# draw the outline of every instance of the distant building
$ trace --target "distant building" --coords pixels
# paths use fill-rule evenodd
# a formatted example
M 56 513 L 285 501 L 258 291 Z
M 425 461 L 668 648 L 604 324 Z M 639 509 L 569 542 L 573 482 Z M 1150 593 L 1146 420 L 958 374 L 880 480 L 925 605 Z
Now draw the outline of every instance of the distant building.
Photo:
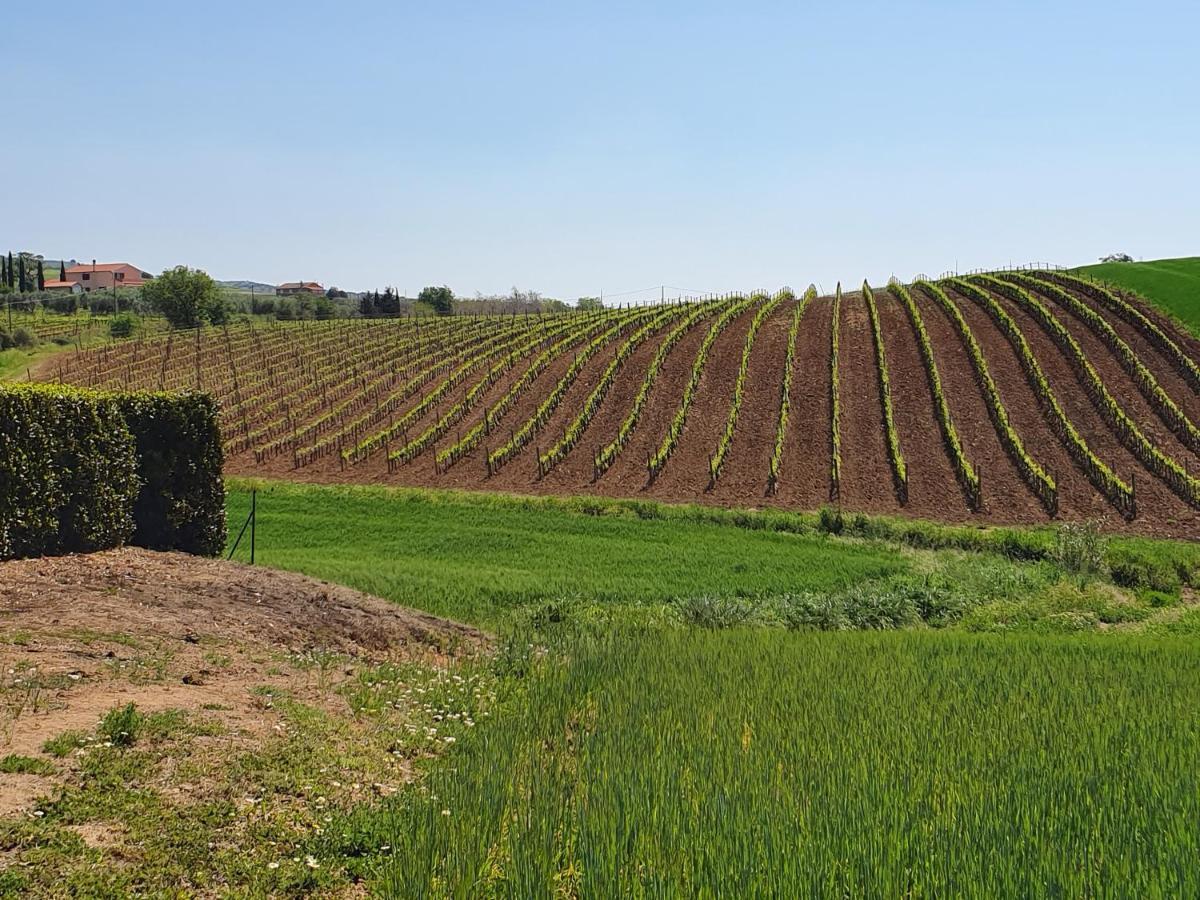
M 81 294 L 84 290 L 82 284 L 77 282 L 62 280 L 48 280 L 44 282 L 44 290 L 48 292 Z
M 127 263 L 98 263 L 94 261 L 90 264 L 79 264 L 67 267 L 63 280 L 67 282 L 80 285 L 83 291 L 89 292 L 93 290 L 110 289 L 117 287 L 137 287 L 143 285 L 153 275 Z
M 276 292 L 278 296 L 288 296 L 300 294 L 321 295 L 325 294 L 325 289 L 319 284 L 315 282 L 291 282 L 277 285 Z

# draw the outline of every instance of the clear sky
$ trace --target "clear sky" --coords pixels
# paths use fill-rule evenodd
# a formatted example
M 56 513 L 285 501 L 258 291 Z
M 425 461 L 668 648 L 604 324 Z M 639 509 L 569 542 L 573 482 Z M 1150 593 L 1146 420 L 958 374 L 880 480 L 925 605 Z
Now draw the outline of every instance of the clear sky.
M 664 284 L 697 292 L 849 282 L 1027 261 L 1081 264 L 1114 250 L 1146 258 L 1200 254 L 1200 14 L 1195 3 L 1003 2 L 791 3 L 358 2 L 93 2 L 41 3 L 5 20 L 0 78 L 8 125 L 1 138 L 0 246 L 58 256 L 129 261 L 153 271 L 184 262 L 222 279 L 315 280 L 351 289 L 448 283 L 460 295 L 528 287 L 564 299 Z

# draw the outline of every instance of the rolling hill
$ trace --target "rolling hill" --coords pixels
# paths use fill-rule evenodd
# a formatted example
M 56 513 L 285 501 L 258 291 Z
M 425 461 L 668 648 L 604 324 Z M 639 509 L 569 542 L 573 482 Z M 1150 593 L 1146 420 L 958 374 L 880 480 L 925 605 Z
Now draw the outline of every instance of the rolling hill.
M 966 522 L 1017 523 L 1097 519 L 1126 530 L 1181 536 L 1200 534 L 1200 342 L 1142 301 L 1059 271 L 974 276 L 817 295 L 733 296 L 704 301 L 549 315 L 249 325 L 185 337 L 160 336 L 62 358 L 54 375 L 75 384 L 104 387 L 193 388 L 212 392 L 221 403 L 228 471 L 322 482 L 386 483 L 539 494 L 587 494 L 807 509 L 833 503 L 846 510 Z
M 1118 287 L 1137 292 L 1185 324 L 1193 335 L 1200 336 L 1200 256 L 1131 263 L 1103 263 L 1081 267 L 1073 271 L 1101 280 Z

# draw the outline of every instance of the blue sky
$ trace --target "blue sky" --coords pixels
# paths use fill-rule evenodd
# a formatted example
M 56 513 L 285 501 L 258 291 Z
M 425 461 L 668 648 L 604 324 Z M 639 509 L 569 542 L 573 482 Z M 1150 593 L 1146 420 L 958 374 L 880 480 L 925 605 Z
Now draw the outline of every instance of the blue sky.
M 1199 11 L 1185 3 L 671 3 L 60 3 L 39 5 L 26 26 L 6 33 L 0 79 L 11 125 L 0 146 L 6 184 L 0 204 L 0 246 L 86 259 L 127 260 L 154 271 L 183 262 L 222 278 L 311 279 L 352 289 L 447 283 L 462 295 L 522 287 L 565 298 L 665 284 L 698 292 L 818 284 L 1038 260 L 1076 264 L 1119 249 L 1144 258 L 1200 254 Z

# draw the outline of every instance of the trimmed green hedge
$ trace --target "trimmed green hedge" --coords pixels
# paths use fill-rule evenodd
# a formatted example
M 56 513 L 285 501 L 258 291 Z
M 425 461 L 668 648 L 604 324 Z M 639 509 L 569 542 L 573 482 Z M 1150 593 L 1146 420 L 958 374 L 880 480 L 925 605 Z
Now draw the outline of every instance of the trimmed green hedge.
M 215 407 L 210 397 L 194 394 L 107 394 L 51 385 L 15 385 L 0 389 L 0 559 L 92 551 L 131 543 L 155 549 L 176 549 L 204 555 L 220 554 L 225 540 L 223 457 Z
M 222 552 L 226 541 L 225 496 L 222 476 L 223 454 L 216 404 L 208 395 L 136 393 L 116 396 L 116 401 L 136 442 L 140 490 L 133 505 L 135 528 L 131 541 L 135 545 L 158 550 L 174 549 L 214 557 Z

